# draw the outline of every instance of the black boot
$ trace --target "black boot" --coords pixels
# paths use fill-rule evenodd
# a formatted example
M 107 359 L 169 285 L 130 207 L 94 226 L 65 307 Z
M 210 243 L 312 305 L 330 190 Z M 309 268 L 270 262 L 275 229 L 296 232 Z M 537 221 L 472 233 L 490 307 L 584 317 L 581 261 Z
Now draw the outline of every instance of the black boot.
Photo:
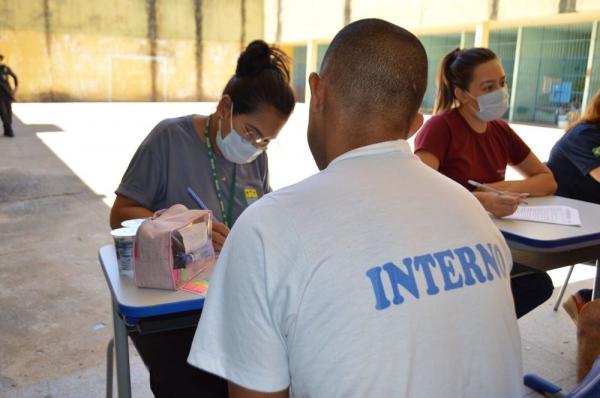
M 14 133 L 12 129 L 10 130 L 5 131 L 4 136 L 7 137 L 12 137 L 10 138 L 14 137 Z

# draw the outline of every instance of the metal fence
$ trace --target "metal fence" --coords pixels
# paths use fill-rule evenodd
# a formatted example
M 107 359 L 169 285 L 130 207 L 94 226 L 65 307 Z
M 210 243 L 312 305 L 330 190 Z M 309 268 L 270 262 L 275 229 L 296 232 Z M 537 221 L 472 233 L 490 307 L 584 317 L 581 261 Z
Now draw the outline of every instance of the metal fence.
M 592 27 L 592 37 L 594 41 L 594 45 L 589 49 L 592 53 L 587 65 L 591 66 L 589 80 L 590 80 L 589 85 L 588 93 L 586 102 L 589 103 L 591 99 L 600 89 L 600 41 L 598 35 L 598 26 L 599 24 L 597 20 Z
M 518 69 L 517 87 L 515 87 L 514 120 L 547 124 L 556 124 L 562 120 L 566 120 L 568 112 L 578 112 L 582 104 L 592 24 L 579 24 L 547 27 L 523 27 L 522 32 L 522 39 L 520 59 Z
M 428 59 L 428 80 L 427 87 L 423 101 L 422 108 L 424 112 L 429 113 L 432 111 L 434 103 L 435 94 L 437 89 L 435 80 L 438 68 L 441 61 L 445 55 L 454 49 L 460 46 L 461 42 L 461 33 L 445 35 L 435 35 L 419 36 L 419 38 L 423 44 L 426 50 Z
M 505 117 L 515 121 L 528 122 L 540 124 L 556 124 L 580 113 L 582 108 L 600 88 L 600 41 L 597 37 L 598 22 L 590 23 L 504 29 L 489 31 L 489 48 L 497 54 L 504 68 L 511 98 L 511 110 L 506 113 Z M 437 88 L 435 81 L 440 62 L 445 55 L 456 47 L 470 48 L 474 46 L 475 32 L 465 31 L 461 33 L 453 33 L 438 35 L 424 35 L 418 36 L 426 50 L 428 58 L 428 84 L 421 109 L 428 113 L 432 111 Z M 293 52 L 293 85 L 300 100 L 304 98 L 306 86 L 306 62 L 307 50 L 306 46 L 296 46 Z M 328 45 L 320 43 L 317 48 L 317 71 L 319 69 Z

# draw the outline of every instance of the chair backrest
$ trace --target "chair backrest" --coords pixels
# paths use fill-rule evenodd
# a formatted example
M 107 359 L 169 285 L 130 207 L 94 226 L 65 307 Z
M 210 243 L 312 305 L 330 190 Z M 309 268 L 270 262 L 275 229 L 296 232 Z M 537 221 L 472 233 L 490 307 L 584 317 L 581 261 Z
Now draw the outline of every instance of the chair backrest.
M 565 395 L 561 394 L 562 389 L 550 382 L 535 374 L 526 374 L 524 378 L 524 384 L 528 387 L 544 395 L 548 393 L 553 396 L 568 398 L 596 398 L 600 397 L 600 355 L 596 359 L 592 368 L 587 375 L 572 391 Z
M 566 395 L 566 398 L 595 398 L 600 397 L 600 356 L 598 356 L 593 365 L 592 368 L 586 376 L 570 393 Z

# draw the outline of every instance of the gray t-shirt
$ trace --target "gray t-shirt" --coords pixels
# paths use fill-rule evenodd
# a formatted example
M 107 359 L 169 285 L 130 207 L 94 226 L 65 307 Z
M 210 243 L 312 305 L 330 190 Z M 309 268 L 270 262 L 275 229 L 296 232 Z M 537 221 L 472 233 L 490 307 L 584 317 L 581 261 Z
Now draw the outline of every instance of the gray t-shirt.
M 192 210 L 200 207 L 188 196 L 186 189 L 189 185 L 198 195 L 219 221 L 223 219 L 213 179 L 206 145 L 198 135 L 192 121 L 192 115 L 163 120 L 155 127 L 141 144 L 132 159 L 124 175 L 116 193 L 136 201 L 146 208 L 155 211 L 177 204 L 183 204 Z M 267 154 L 263 153 L 255 160 L 249 164 L 237 165 L 236 178 L 232 216 L 234 223 L 246 207 L 271 190 L 269 183 Z M 229 200 L 234 164 L 215 152 L 216 171 L 223 196 L 223 203 L 226 210 Z

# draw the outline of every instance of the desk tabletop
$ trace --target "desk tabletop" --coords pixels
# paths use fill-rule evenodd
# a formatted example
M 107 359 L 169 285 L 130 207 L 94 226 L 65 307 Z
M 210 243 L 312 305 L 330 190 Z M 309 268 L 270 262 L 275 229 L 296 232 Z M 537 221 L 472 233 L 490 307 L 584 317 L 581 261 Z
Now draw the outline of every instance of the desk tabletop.
M 582 226 L 568 226 L 525 221 L 494 218 L 494 222 L 502 232 L 509 245 L 513 248 L 535 251 L 543 251 L 547 252 L 571 250 L 595 246 L 600 246 L 600 205 L 557 196 L 549 196 L 545 197 L 529 198 L 526 200 L 531 206 L 552 205 L 568 206 L 579 210 Z
M 113 299 L 118 308 L 118 312 L 128 318 L 142 318 L 190 311 L 199 310 L 203 307 L 204 298 L 196 294 L 179 290 L 175 291 L 146 288 L 138 288 L 131 277 L 120 275 L 114 246 L 110 244 L 102 247 L 99 251 L 99 259 Z M 195 278 L 195 280 L 208 279 L 212 273 L 214 264 Z

